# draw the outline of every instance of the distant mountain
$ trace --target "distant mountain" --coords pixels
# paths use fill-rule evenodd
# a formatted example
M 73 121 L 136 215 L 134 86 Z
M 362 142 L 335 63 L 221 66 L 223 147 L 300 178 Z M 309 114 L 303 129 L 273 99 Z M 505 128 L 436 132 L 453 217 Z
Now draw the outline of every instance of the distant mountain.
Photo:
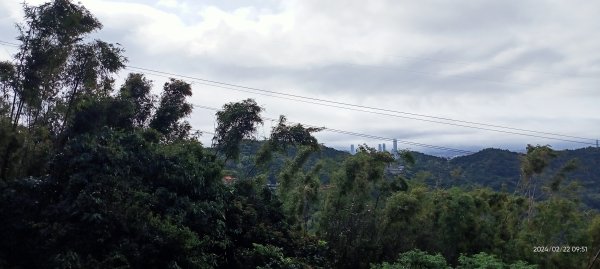
M 410 180 L 422 181 L 432 186 L 447 188 L 452 186 L 473 187 L 488 187 L 498 191 L 504 191 L 513 192 L 518 182 L 520 175 L 520 156 L 523 154 L 500 149 L 488 148 L 472 154 L 449 159 L 416 152 L 411 152 L 415 159 L 415 165 L 407 166 L 404 172 Z M 581 185 L 581 193 L 583 202 L 593 208 L 600 209 L 600 148 L 589 147 L 580 149 L 556 151 L 558 155 L 550 164 L 544 174 L 544 178 L 549 178 L 556 173 L 561 166 L 571 159 L 577 159 L 577 169 L 567 174 L 567 179 L 563 186 L 577 180 Z M 333 173 L 350 154 L 346 152 L 327 147 L 323 147 L 321 152 L 310 157 L 304 169 L 309 169 L 321 160 L 324 166 L 320 174 L 322 182 L 329 182 Z M 253 158 L 263 142 L 255 141 L 248 141 L 242 144 L 240 161 L 237 165 L 229 164 L 227 169 L 241 173 L 252 174 Z M 283 167 L 286 158 L 290 158 L 295 155 L 296 149 L 290 147 L 286 154 L 276 156 L 269 168 L 268 175 L 269 181 L 274 183 L 277 177 L 276 173 Z
M 470 155 L 447 159 L 414 152 L 416 161 L 415 165 L 406 169 L 409 176 L 418 180 L 423 180 L 429 184 L 442 187 L 457 186 L 483 186 L 498 190 L 514 191 L 520 176 L 520 153 L 497 149 L 488 148 Z M 567 174 L 567 180 L 562 185 L 575 181 L 581 184 L 581 193 L 583 201 L 591 207 L 600 209 L 600 171 L 600 148 L 589 147 L 580 149 L 556 151 L 558 156 L 552 160 L 549 166 L 543 174 L 543 178 L 547 179 L 553 175 L 567 162 L 572 159 L 576 159 L 577 169 Z

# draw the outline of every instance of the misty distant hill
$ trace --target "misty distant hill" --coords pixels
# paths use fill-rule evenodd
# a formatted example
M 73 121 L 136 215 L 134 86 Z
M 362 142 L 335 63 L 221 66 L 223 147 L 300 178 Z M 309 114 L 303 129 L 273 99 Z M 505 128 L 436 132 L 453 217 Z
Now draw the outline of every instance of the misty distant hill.
M 522 154 L 505 150 L 488 148 L 470 155 L 447 159 L 415 152 L 413 154 L 416 160 L 415 165 L 407 169 L 408 176 L 416 180 L 422 180 L 433 186 L 445 187 L 454 186 L 483 186 L 498 190 L 513 191 L 519 179 L 520 173 L 520 158 Z M 556 173 L 561 166 L 571 159 L 576 159 L 577 169 L 567 174 L 567 179 L 563 186 L 575 181 L 581 184 L 580 190 L 584 202 L 589 206 L 600 209 L 600 160 L 600 148 L 589 147 L 580 149 L 555 151 L 559 155 L 552 160 L 549 167 L 543 174 L 543 178 L 547 179 Z
M 447 188 L 452 186 L 473 187 L 487 187 L 500 191 L 513 192 L 520 176 L 520 158 L 522 154 L 506 150 L 488 148 L 472 154 L 451 159 L 429 155 L 417 152 L 412 152 L 416 162 L 411 166 L 407 166 L 404 172 L 410 180 L 421 181 L 435 187 Z M 545 179 L 551 177 L 563 164 L 572 159 L 577 159 L 577 169 L 567 174 L 567 179 L 561 186 L 565 186 L 575 180 L 581 184 L 580 192 L 584 203 L 593 208 L 600 209 L 600 156 L 600 148 L 589 147 L 580 149 L 555 151 L 558 155 L 552 162 L 544 174 Z M 321 173 L 321 182 L 329 182 L 330 176 L 350 154 L 346 152 L 327 147 L 323 147 L 321 153 L 311 156 L 305 167 L 307 170 L 319 161 L 323 162 L 324 166 Z M 249 173 L 253 174 L 257 172 L 251 172 L 253 156 L 259 149 L 262 142 L 252 141 L 247 141 L 242 146 L 240 161 L 237 165 L 230 164 L 227 168 L 238 173 Z M 276 182 L 276 172 L 284 165 L 285 157 L 280 155 L 274 159 L 267 172 L 269 181 Z M 287 157 L 294 156 L 296 149 L 290 148 L 287 153 Z

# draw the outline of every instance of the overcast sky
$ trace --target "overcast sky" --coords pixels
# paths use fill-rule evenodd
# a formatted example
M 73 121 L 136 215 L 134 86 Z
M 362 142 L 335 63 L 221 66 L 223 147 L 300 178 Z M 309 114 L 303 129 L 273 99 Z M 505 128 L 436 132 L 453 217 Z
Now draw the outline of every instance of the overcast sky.
M 600 1 L 511 1 L 398 1 L 299 0 L 295 1 L 245 0 L 225 1 L 167 0 L 153 1 L 131 0 L 116 1 L 82 0 L 84 4 L 105 26 L 93 36 L 124 46 L 130 65 L 268 90 L 406 112 L 590 138 L 600 138 Z M 264 116 L 275 118 L 282 113 L 291 121 L 428 144 L 474 150 L 490 147 L 521 150 L 528 144 L 549 144 L 557 149 L 586 147 L 581 144 L 493 132 L 303 103 L 203 85 L 194 84 L 192 103 L 219 108 L 225 103 L 252 97 L 265 108 Z M 20 0 L 0 1 L 0 40 L 16 42 L 14 23 L 22 19 Z M 348 150 L 350 144 L 366 143 L 374 147 L 383 142 L 322 131 L 317 137 L 327 146 Z M 190 120 L 194 128 L 209 131 L 214 129 L 214 111 L 196 108 Z M 399 144 L 403 148 L 438 154 L 448 154 L 434 150 Z M 166 78 L 150 75 L 158 92 Z M 14 48 L 0 47 L 0 58 L 6 60 Z M 259 135 L 268 135 L 269 123 L 259 129 Z M 209 143 L 211 136 L 206 134 L 202 141 Z M 43 1 L 26 1 L 37 5 Z

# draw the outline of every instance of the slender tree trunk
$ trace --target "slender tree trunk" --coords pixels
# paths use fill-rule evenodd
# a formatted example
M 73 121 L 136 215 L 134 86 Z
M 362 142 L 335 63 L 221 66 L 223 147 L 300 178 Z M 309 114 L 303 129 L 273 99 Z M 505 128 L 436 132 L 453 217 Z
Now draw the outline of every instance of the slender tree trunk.
M 87 64 L 87 60 L 83 63 L 81 71 L 77 77 L 76 78 L 75 84 L 72 90 L 72 93 L 69 99 L 67 110 L 65 113 L 64 119 L 63 120 L 63 124 L 59 132 L 59 136 L 62 136 L 68 122 L 68 119 L 70 115 L 72 108 L 77 92 L 77 90 L 81 81 L 83 78 L 83 69 Z
M 20 50 L 19 58 L 19 62 L 17 66 L 17 70 L 13 87 L 14 91 L 13 102 L 11 110 L 11 120 L 14 120 L 13 130 L 16 130 L 19 121 L 20 115 L 24 100 L 23 94 L 24 90 L 22 84 L 18 82 L 24 77 L 23 64 L 25 60 L 25 53 L 29 48 L 30 42 L 30 38 L 32 34 L 33 29 L 30 28 L 27 32 L 27 36 L 23 36 L 23 44 Z M 19 95 L 19 103 L 18 107 L 15 107 L 17 95 Z M 19 92 L 20 90 L 20 94 L 17 94 Z
M 16 88 L 14 89 L 13 90 L 13 99 L 11 104 L 11 108 L 10 119 L 11 123 L 12 123 L 15 110 L 16 104 L 17 92 Z
M 21 115 L 22 109 L 24 104 L 24 100 L 22 98 L 19 102 L 19 104 L 16 112 L 15 115 L 13 126 L 13 130 L 16 130 L 17 126 L 18 126 Z

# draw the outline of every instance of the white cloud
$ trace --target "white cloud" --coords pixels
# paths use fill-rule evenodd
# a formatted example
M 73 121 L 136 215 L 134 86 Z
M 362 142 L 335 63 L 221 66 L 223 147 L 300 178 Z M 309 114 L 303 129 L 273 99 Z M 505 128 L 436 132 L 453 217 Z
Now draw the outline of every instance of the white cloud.
M 339 1 L 295 0 L 276 2 L 266 0 L 242 1 L 187 1 L 183 0 L 133 1 L 117 1 L 83 0 L 83 4 L 99 17 L 105 28 L 98 36 L 124 45 L 132 65 L 225 81 L 253 87 L 425 114 L 593 137 L 600 132 L 599 80 L 600 70 L 600 38 L 595 35 L 600 19 L 595 13 L 600 9 L 600 3 L 589 1 L 550 2 L 546 1 L 384 1 Z M 404 133 L 408 130 L 432 133 L 436 138 L 423 134 L 420 142 L 457 145 L 498 146 L 504 144 L 547 143 L 551 141 L 503 135 L 360 113 L 240 93 L 204 86 L 195 86 L 194 102 L 216 106 L 226 102 L 253 96 L 275 114 L 288 114 L 291 119 L 368 133 Z M 10 14 L 2 22 L 20 17 L 19 4 L 6 1 L 0 4 L 0 14 Z M 211 117 L 203 118 L 207 113 L 195 112 L 192 122 L 199 128 L 212 129 Z M 341 145 L 354 139 L 336 135 L 335 139 L 323 142 Z M 2 41 L 14 38 L 14 31 L 0 27 Z M 165 79 L 156 77 L 156 87 Z M 464 136 L 456 136 L 455 131 L 463 132 Z

